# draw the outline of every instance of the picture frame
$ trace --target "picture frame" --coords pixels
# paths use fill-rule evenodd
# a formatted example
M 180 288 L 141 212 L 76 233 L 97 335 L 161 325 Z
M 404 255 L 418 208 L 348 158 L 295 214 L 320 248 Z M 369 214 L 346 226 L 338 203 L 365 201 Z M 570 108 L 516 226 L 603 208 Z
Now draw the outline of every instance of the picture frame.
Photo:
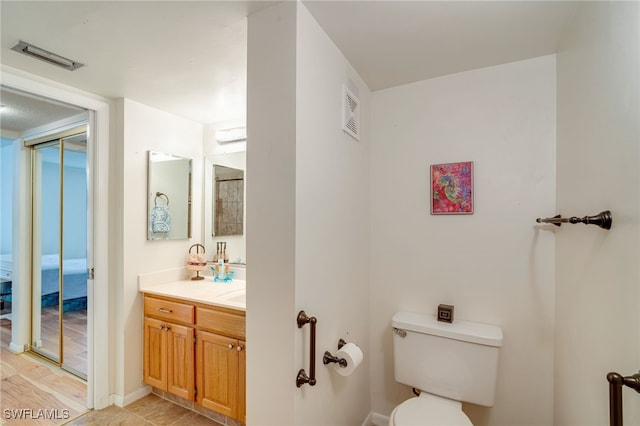
M 430 206 L 432 215 L 470 214 L 474 214 L 474 194 L 473 185 L 474 165 L 473 161 L 436 164 L 430 165 Z

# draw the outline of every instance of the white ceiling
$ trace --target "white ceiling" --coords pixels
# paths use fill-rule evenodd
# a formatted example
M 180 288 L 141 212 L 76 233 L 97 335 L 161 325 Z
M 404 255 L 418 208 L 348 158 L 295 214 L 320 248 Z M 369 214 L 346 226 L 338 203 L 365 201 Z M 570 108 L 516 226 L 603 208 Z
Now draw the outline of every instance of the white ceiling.
M 84 110 L 77 107 L 34 96 L 17 91 L 2 88 L 0 91 L 0 104 L 4 106 L 0 111 L 0 126 L 3 132 L 12 138 L 17 138 L 24 130 L 33 129 L 66 118 L 75 116 L 82 113 Z
M 554 2 L 542 1 L 320 1 L 304 0 L 304 4 L 373 91 L 448 74 L 555 53 L 559 37 L 574 15 L 579 3 L 575 1 Z
M 1 23 L 1 64 L 110 98 L 124 97 L 203 123 L 244 119 L 246 107 L 246 59 L 247 15 L 277 2 L 265 1 L 41 1 L 2 1 L 0 5 Z M 377 90 L 441 75 L 543 55 L 555 52 L 558 39 L 580 2 L 513 1 L 346 1 L 303 1 L 305 5 L 372 89 Z M 20 39 L 85 64 L 81 69 L 71 72 L 28 57 L 10 50 Z

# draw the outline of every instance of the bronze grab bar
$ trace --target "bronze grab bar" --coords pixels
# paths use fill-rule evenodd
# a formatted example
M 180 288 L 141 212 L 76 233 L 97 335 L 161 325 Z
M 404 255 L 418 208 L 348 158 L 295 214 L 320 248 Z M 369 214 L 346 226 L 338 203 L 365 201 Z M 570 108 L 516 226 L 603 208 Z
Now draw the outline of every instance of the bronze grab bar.
M 316 335 L 316 329 L 317 319 L 314 317 L 308 317 L 304 311 L 300 311 L 297 317 L 297 322 L 298 328 L 302 328 L 305 324 L 310 323 L 311 325 L 310 348 L 310 373 L 308 376 L 304 369 L 300 369 L 296 378 L 296 385 L 298 388 L 307 383 L 312 386 L 316 385 L 315 370 Z
M 609 397 L 610 419 L 610 426 L 623 426 L 622 389 L 623 385 L 630 387 L 640 394 L 640 372 L 630 376 L 626 377 L 614 372 L 607 373 L 607 379 L 609 383 Z

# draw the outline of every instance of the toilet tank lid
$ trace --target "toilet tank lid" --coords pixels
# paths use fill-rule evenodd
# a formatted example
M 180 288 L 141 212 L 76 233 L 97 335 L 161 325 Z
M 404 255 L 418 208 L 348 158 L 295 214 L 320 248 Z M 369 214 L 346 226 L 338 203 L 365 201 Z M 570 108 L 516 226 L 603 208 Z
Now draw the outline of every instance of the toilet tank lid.
M 392 318 L 391 324 L 394 328 L 453 339 L 463 341 L 497 347 L 502 346 L 503 338 L 503 333 L 500 327 L 493 325 L 461 320 L 456 320 L 452 323 L 437 321 L 436 317 L 432 315 L 408 312 L 397 312 Z

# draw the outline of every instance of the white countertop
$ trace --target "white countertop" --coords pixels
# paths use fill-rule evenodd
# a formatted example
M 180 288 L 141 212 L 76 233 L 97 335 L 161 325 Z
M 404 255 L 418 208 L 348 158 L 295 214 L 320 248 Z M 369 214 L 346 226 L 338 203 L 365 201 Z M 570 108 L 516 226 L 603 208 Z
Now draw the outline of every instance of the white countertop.
M 139 279 L 139 292 L 181 299 L 189 301 L 202 303 L 246 311 L 246 282 L 243 280 L 234 280 L 228 283 L 214 282 L 211 277 L 207 277 L 203 280 L 194 281 L 190 280 L 183 280 L 160 283 L 154 282 L 151 280 Z

